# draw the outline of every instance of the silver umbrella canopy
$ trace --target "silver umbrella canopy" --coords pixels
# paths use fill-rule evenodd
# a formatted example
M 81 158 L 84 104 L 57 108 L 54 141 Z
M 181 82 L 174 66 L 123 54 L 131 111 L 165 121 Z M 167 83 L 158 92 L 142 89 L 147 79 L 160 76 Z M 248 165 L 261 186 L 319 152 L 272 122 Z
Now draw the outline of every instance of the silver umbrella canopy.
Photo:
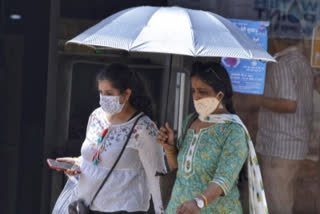
M 184 55 L 198 57 L 229 57 L 268 61 L 276 61 L 268 53 L 249 38 L 238 28 L 228 20 L 216 14 L 207 11 L 195 10 L 178 7 L 162 7 L 140 6 L 121 11 L 103 20 L 66 43 L 75 43 L 102 48 L 104 47 L 124 50 L 134 52 L 143 52 L 162 53 Z

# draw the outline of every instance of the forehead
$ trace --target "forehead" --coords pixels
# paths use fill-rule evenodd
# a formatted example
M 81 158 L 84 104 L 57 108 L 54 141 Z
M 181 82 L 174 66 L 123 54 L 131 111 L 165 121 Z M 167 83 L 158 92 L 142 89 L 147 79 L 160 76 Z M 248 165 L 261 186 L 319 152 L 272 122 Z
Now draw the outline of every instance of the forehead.
M 209 85 L 198 76 L 193 76 L 191 79 L 191 83 L 193 88 L 204 88 L 211 89 L 213 88 Z
M 111 81 L 107 80 L 99 80 L 98 83 L 98 88 L 101 89 L 107 90 L 108 89 L 113 89 L 113 86 Z

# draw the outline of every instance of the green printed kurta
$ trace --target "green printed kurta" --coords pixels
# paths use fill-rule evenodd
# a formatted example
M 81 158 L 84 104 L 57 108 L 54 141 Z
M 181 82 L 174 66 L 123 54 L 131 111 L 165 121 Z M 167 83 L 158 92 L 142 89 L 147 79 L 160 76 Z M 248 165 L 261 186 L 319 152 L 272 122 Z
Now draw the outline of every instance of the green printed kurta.
M 167 214 L 175 214 L 177 209 L 181 204 L 198 196 L 213 182 L 217 183 L 224 191 L 224 194 L 206 208 L 204 208 L 198 213 L 203 214 L 242 214 L 242 208 L 239 199 L 239 192 L 237 187 L 238 175 L 247 157 L 248 153 L 247 136 L 245 131 L 238 123 L 228 122 L 229 123 L 214 124 L 210 127 L 201 129 L 199 133 L 195 134 L 193 130 L 189 129 L 185 137 L 184 141 L 180 138 L 177 144 L 179 150 L 178 157 L 178 169 L 177 176 L 169 204 L 165 212 Z M 190 118 L 190 115 L 183 124 L 183 132 L 187 122 Z

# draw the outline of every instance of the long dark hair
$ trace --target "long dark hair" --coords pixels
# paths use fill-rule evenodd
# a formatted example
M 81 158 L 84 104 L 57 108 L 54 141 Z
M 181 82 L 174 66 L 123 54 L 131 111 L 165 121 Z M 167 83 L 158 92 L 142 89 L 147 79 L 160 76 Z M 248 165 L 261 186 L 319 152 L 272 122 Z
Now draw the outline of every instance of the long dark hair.
M 226 70 L 223 66 L 218 63 L 213 62 L 207 63 L 195 62 L 192 67 L 191 76 L 192 77 L 197 76 L 203 81 L 213 88 L 216 93 L 220 91 L 224 93 L 224 98 L 223 96 L 222 102 L 226 108 L 230 113 L 235 114 L 235 110 L 234 109 L 232 100 L 233 92 L 230 78 Z
M 117 89 L 122 93 L 127 89 L 131 89 L 132 92 L 128 102 L 139 112 L 143 112 L 147 115 L 152 119 L 154 119 L 153 103 L 150 97 L 145 88 L 144 80 L 139 76 L 139 74 L 131 70 L 127 65 L 120 63 L 114 63 L 104 68 L 98 73 L 96 77 L 96 81 L 107 80 L 111 82 L 113 87 Z

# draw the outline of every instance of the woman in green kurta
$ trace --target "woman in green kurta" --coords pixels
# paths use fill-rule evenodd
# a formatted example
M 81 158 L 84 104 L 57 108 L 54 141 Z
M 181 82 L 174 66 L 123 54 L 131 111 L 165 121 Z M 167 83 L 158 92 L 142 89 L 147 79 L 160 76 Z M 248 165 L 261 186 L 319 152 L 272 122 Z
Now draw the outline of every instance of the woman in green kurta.
M 171 199 L 165 212 L 168 214 L 193 214 L 197 213 L 220 214 L 241 214 L 242 210 L 239 198 L 239 192 L 237 186 L 238 175 L 248 155 L 248 146 L 247 141 L 248 136 L 242 126 L 232 120 L 224 120 L 224 118 L 230 118 L 235 113 L 232 106 L 232 89 L 230 79 L 227 72 L 221 65 L 216 63 L 206 64 L 196 63 L 193 67 L 191 75 L 192 88 L 192 92 L 195 108 L 197 112 L 188 116 L 183 123 L 182 135 L 179 139 L 177 143 L 174 142 L 173 131 L 167 123 L 160 130 L 158 137 L 158 142 L 164 147 L 167 157 L 169 165 L 171 169 L 178 169 L 175 184 L 172 192 Z

